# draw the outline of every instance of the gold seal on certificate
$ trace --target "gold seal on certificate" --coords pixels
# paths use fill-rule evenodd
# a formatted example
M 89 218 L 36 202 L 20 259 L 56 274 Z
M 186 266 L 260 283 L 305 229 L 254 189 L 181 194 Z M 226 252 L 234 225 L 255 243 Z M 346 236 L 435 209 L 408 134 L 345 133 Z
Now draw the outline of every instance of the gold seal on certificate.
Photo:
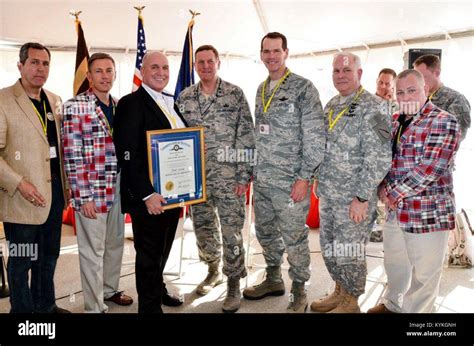
M 204 202 L 206 198 L 205 173 L 204 160 L 204 132 L 202 127 L 195 127 L 193 128 L 149 131 L 147 133 L 150 179 L 156 192 L 162 195 L 167 202 L 163 209 L 173 208 Z
M 174 183 L 172 181 L 168 181 L 165 185 L 166 192 L 167 191 L 172 191 L 174 186 Z

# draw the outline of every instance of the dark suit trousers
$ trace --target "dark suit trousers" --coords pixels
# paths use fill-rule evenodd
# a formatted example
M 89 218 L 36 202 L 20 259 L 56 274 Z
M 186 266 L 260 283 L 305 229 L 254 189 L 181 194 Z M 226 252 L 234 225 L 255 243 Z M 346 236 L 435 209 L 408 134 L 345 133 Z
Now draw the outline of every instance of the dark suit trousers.
M 136 261 L 135 265 L 136 273 L 136 284 L 138 296 L 138 313 L 163 313 L 161 308 L 163 291 L 163 273 L 174 239 L 179 218 L 180 208 L 177 208 L 166 211 L 160 215 L 153 215 L 141 213 L 130 213 L 134 237 L 134 245 L 136 252 Z

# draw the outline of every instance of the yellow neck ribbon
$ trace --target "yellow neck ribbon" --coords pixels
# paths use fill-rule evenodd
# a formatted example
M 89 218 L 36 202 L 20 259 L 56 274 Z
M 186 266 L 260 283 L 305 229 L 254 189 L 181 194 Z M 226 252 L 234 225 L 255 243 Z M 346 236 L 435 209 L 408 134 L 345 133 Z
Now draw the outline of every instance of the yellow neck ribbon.
M 331 107 L 328 118 L 329 122 L 329 130 L 332 131 L 332 130 L 343 114 L 344 115 L 349 109 L 351 104 L 357 101 L 360 96 L 364 90 L 365 89 L 361 86 L 358 91 L 353 100 L 351 101 L 349 105 L 345 107 L 342 111 L 337 114 L 335 119 L 333 121 L 333 115 L 334 111 Z
M 34 109 L 40 121 L 45 135 L 47 135 L 47 125 L 48 125 L 46 108 L 45 101 L 43 101 L 43 109 L 45 118 L 43 121 L 43 118 L 36 107 L 34 103 L 32 102 Z
M 290 73 L 290 71 L 288 68 L 287 71 L 282 78 L 280 78 L 271 95 L 267 102 L 265 104 L 265 91 L 267 82 L 267 78 L 265 81 L 262 89 L 261 96 L 262 100 L 263 112 L 266 113 L 276 92 L 283 81 L 287 78 Z
M 431 101 L 431 100 L 438 91 L 440 90 L 441 86 L 433 92 L 428 98 L 429 101 Z

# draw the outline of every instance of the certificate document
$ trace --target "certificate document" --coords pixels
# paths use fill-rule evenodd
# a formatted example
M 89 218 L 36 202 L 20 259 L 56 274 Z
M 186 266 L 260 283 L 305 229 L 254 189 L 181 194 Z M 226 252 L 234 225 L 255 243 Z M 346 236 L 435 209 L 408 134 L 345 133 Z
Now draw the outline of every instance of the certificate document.
M 196 191 L 194 161 L 194 148 L 192 139 L 190 139 L 177 142 L 170 142 L 158 143 L 158 150 L 161 154 L 159 157 L 159 163 L 161 174 L 160 182 L 161 186 L 160 190 L 164 197 L 172 197 L 170 196 L 190 193 L 195 194 Z
M 162 195 L 167 202 L 163 209 L 167 209 L 204 202 L 206 199 L 206 187 L 204 157 L 204 132 L 202 127 L 166 130 L 147 131 L 147 137 L 150 179 L 156 192 Z

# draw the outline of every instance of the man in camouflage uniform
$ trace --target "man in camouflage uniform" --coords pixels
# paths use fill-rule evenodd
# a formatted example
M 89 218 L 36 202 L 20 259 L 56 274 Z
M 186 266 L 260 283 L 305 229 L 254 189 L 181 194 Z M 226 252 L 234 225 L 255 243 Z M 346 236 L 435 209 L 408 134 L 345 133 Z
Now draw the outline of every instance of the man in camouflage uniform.
M 222 306 L 223 312 L 234 312 L 239 309 L 241 296 L 239 282 L 246 274 L 242 233 L 245 217 L 245 196 L 255 159 L 253 122 L 248 104 L 242 90 L 238 87 L 223 80 L 216 75 L 220 65 L 219 54 L 213 46 L 207 45 L 197 48 L 195 55 L 197 72 L 200 78 L 200 82 L 184 90 L 179 96 L 177 103 L 182 114 L 189 126 L 204 126 L 206 151 L 207 202 L 191 206 L 191 215 L 196 236 L 200 259 L 209 266 L 207 278 L 198 285 L 196 292 L 201 295 L 205 295 L 214 287 L 222 282 L 222 274 L 218 271 L 222 250 L 221 236 L 219 230 L 220 225 L 223 243 L 223 273 L 228 277 L 227 295 Z
M 390 68 L 384 68 L 380 70 L 376 83 L 376 91 L 375 95 L 379 97 L 383 100 L 383 105 L 389 113 L 390 115 L 398 111 L 398 105 L 395 101 L 394 89 L 395 85 L 396 72 Z M 374 225 L 373 230 L 370 235 L 370 242 L 383 242 L 383 234 L 381 226 L 384 224 L 386 215 L 385 211 L 385 207 L 381 201 L 378 201 L 377 210 L 376 208 L 377 216 L 376 221 Z
M 289 71 L 285 64 L 288 54 L 286 37 L 279 33 L 269 33 L 261 41 L 261 59 L 269 72 L 269 77 L 259 87 L 257 91 L 255 115 L 256 123 L 256 144 L 258 160 L 254 175 L 255 193 L 255 212 L 256 232 L 267 266 L 265 279 L 261 284 L 244 289 L 244 298 L 254 300 L 270 296 L 284 295 L 285 290 L 280 270 L 285 247 L 288 254 L 289 273 L 292 283 L 288 312 L 304 312 L 308 306 L 304 283 L 310 279 L 310 254 L 308 242 L 308 230 L 305 225 L 310 203 L 309 187 L 316 167 L 320 164 L 324 148 L 324 129 L 322 108 L 318 92 L 311 81 Z
M 441 64 L 439 57 L 431 54 L 420 56 L 413 64 L 414 69 L 422 74 L 426 83 L 429 88 L 429 94 L 428 99 L 435 105 L 453 115 L 456 117 L 461 128 L 461 140 L 463 140 L 466 136 L 467 131 L 471 123 L 470 112 L 471 108 L 469 103 L 465 96 L 455 90 L 445 86 L 440 80 Z
M 321 251 L 327 268 L 336 285 L 334 292 L 327 297 L 314 301 L 311 305 L 311 309 L 317 312 L 350 313 L 360 312 L 358 297 L 364 293 L 367 271 L 365 249 L 376 215 L 377 187 L 389 170 L 391 162 L 391 147 L 390 118 L 387 112 L 382 111 L 380 99 L 364 90 L 360 83 L 362 72 L 359 56 L 349 53 L 337 53 L 333 61 L 333 83 L 339 94 L 331 99 L 326 106 L 324 111 L 326 130 L 326 148 L 324 158 L 318 172 L 319 185 L 316 192 L 320 200 L 320 217 L 321 221 L 320 236 Z

